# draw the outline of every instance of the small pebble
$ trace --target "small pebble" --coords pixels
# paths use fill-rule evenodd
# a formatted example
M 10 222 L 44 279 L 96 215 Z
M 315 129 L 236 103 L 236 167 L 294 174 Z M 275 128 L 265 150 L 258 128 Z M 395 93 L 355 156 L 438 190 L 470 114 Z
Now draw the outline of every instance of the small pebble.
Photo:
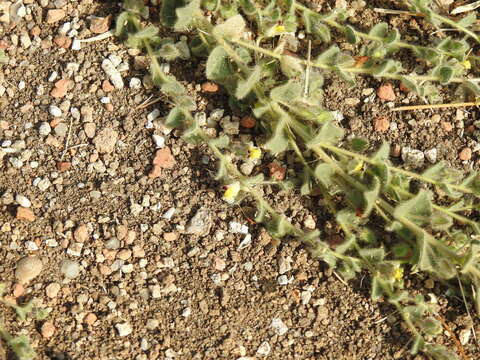
M 29 208 L 31 205 L 31 201 L 23 195 L 17 194 L 15 198 L 15 201 L 21 206 L 25 208 Z
M 129 323 L 118 323 L 120 324 L 116 324 L 115 327 L 117 329 L 119 336 L 124 337 L 130 335 L 132 332 L 133 331 Z
M 271 347 L 269 343 L 266 341 L 264 341 L 259 347 L 257 350 L 257 354 L 261 356 L 267 356 L 269 355 L 271 351 Z
M 472 155 L 472 151 L 470 148 L 466 147 L 462 149 L 459 154 L 459 159 L 462 161 L 467 161 L 471 159 Z
M 163 148 L 165 145 L 165 138 L 159 135 L 153 134 L 152 137 L 153 140 L 157 149 L 159 148 Z
M 77 262 L 70 260 L 66 259 L 68 260 L 64 260 L 61 266 L 61 272 L 65 277 L 69 279 L 73 279 L 77 277 L 80 273 L 80 266 Z
M 48 321 L 44 323 L 41 328 L 41 333 L 44 338 L 49 338 L 53 336 L 55 332 L 56 329 L 52 322 Z
M 273 318 L 271 323 L 271 327 L 275 330 L 276 334 L 280 336 L 284 335 L 288 331 L 288 327 L 284 324 L 282 320 L 278 318 Z
M 49 109 L 49 113 L 53 116 L 56 117 L 60 117 L 62 116 L 62 112 L 59 107 L 58 107 L 54 105 L 50 105 Z
M 56 283 L 52 283 L 48 285 L 47 286 L 45 290 L 46 290 L 46 295 L 50 298 L 56 298 L 60 290 L 60 284 Z
M 43 268 L 43 264 L 40 258 L 35 256 L 29 256 L 23 258 L 18 262 L 15 274 L 16 279 L 18 280 L 20 284 L 25 284 L 37 277 L 41 272 Z
M 46 136 L 50 134 L 51 132 L 51 127 L 49 123 L 45 122 L 44 122 L 40 125 L 39 130 L 39 134 L 42 136 Z

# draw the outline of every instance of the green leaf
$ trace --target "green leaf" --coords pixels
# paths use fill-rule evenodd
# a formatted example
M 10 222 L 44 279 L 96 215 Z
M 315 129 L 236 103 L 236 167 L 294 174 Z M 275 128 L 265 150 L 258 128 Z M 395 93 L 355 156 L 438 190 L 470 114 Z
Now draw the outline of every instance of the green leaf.
M 289 81 L 286 84 L 278 86 L 272 89 L 270 93 L 270 97 L 273 101 L 286 104 L 295 102 L 296 100 L 300 98 L 302 90 L 302 86 L 296 82 Z
M 163 44 L 161 48 L 156 51 L 155 50 L 155 55 L 160 57 L 166 60 L 167 61 L 172 61 L 179 57 L 180 57 L 180 52 L 178 48 L 173 44 Z
M 315 61 L 316 64 L 333 65 L 335 65 L 336 60 L 338 56 L 341 52 L 337 45 L 333 45 L 325 51 L 318 56 Z
M 381 262 L 384 261 L 386 255 L 385 251 L 386 250 L 382 247 L 378 248 L 369 248 L 359 249 L 358 251 L 360 256 L 370 263 L 372 264 L 376 264 Z
M 266 224 L 266 228 L 270 235 L 275 238 L 281 238 L 288 234 L 289 233 L 288 228 L 288 224 L 289 224 L 285 217 L 282 215 L 278 215 L 280 216 L 277 216 Z
M 315 38 L 324 42 L 328 44 L 331 40 L 331 33 L 329 27 L 322 23 L 322 18 L 320 15 L 307 12 L 303 12 L 303 16 L 305 27 L 306 33 L 313 34 Z
M 388 33 L 388 24 L 384 22 L 380 22 L 382 23 L 377 24 L 369 31 L 369 35 L 383 39 L 387 37 Z
M 320 183 L 328 189 L 329 188 L 335 184 L 335 183 L 332 177 L 335 173 L 335 171 L 332 165 L 325 163 L 321 163 L 317 165 L 315 169 L 315 173 L 316 177 Z
M 177 18 L 174 27 L 175 31 L 180 31 L 178 32 L 186 31 L 197 18 L 201 16 L 200 4 L 200 0 L 191 0 L 186 6 L 182 7 L 176 6 L 176 16 Z
M 284 129 L 284 125 L 283 121 L 279 121 L 279 122 L 275 128 L 274 133 L 265 145 L 265 148 L 270 151 L 274 154 L 278 154 L 286 150 L 288 146 L 289 142 L 288 138 L 285 133 Z
M 186 119 L 186 117 L 183 111 L 178 107 L 174 107 L 169 113 L 165 121 L 165 126 L 169 127 L 170 128 L 176 128 L 181 127 L 183 126 Z
M 411 349 L 410 348 L 410 353 L 414 355 L 424 348 L 425 344 L 425 342 L 422 336 L 418 334 L 416 334 Z
M 424 332 L 429 335 L 437 335 L 441 333 L 442 331 L 442 325 L 440 321 L 432 317 L 427 317 L 427 318 L 420 320 L 422 321 L 417 322 L 417 324 L 423 332 Z
M 213 146 L 217 147 L 219 149 L 227 148 L 229 146 L 230 140 L 228 136 L 227 135 L 223 135 L 214 139 L 209 140 L 209 143 Z
M 476 22 L 476 16 L 475 12 L 470 12 L 470 13 L 461 19 L 456 21 L 458 26 L 459 26 L 467 28 L 469 27 Z
M 383 296 L 383 290 L 381 282 L 383 281 L 383 280 L 376 276 L 377 277 L 373 277 L 372 281 L 371 290 L 371 299 L 375 301 L 376 300 L 377 300 Z
M 129 12 L 125 11 L 121 13 L 120 14 L 116 20 L 116 28 L 115 35 L 119 37 L 125 35 L 125 26 L 130 16 Z M 4 56 L 4 50 L 0 50 L 0 61 L 3 53 Z
M 246 80 L 239 81 L 235 94 L 235 95 L 239 100 L 245 98 L 252 90 L 257 83 L 259 83 L 261 76 L 261 67 L 259 66 L 255 66 L 255 67 L 249 76 Z
M 251 16 L 255 15 L 258 12 L 254 2 L 253 2 L 250 0 L 239 0 L 238 2 L 241 7 L 242 7 L 243 13 L 244 11 L 246 15 Z
M 442 212 L 436 211 L 434 211 L 431 218 L 431 225 L 434 230 L 441 231 L 446 231 L 453 225 L 453 221 L 452 217 Z
M 345 27 L 345 31 L 346 39 L 349 43 L 354 44 L 358 43 L 359 42 L 359 38 L 356 34 L 356 31 L 350 25 L 346 25 Z
M 216 81 L 222 81 L 232 76 L 234 73 L 232 66 L 228 57 L 228 55 L 222 46 L 216 46 L 210 54 L 207 60 L 206 67 L 206 75 L 208 79 Z
M 317 135 L 312 140 L 307 143 L 307 148 L 311 148 L 320 144 L 324 144 L 335 145 L 343 138 L 344 134 L 344 130 L 336 125 L 331 121 L 327 121 L 321 128 Z
M 185 6 L 185 1 L 183 0 L 162 0 L 162 6 L 160 9 L 160 21 L 161 21 L 163 25 L 171 27 L 175 24 L 176 19 L 177 21 L 177 14 L 175 11 L 179 8 Z
M 213 34 L 218 37 L 230 40 L 230 39 L 235 40 L 239 39 L 243 34 L 245 30 L 245 21 L 241 15 L 236 15 L 228 19 L 223 23 L 218 25 L 213 28 Z
M 368 148 L 369 144 L 368 140 L 363 138 L 354 138 L 350 140 L 350 147 L 353 151 L 358 152 L 362 152 Z
M 280 66 L 282 73 L 286 76 L 290 78 L 297 77 L 303 74 L 304 69 L 300 59 L 297 58 L 292 56 L 287 55 L 283 55 L 280 59 Z
M 423 225 L 430 222 L 430 218 L 432 214 L 431 193 L 422 189 L 418 194 L 411 199 L 397 206 L 394 211 L 394 217 L 398 219 L 399 218 L 404 217 L 418 225 Z
M 220 5 L 220 0 L 202 0 L 202 7 L 206 8 L 208 10 L 212 11 L 216 11 Z
M 433 360 L 460 360 L 460 357 L 455 353 L 449 350 L 445 347 L 441 345 L 433 344 L 426 344 L 425 347 L 424 352 L 429 355 L 432 359 Z
M 30 344 L 30 339 L 25 335 L 21 335 L 11 338 L 6 341 L 8 345 L 12 350 L 18 359 L 19 360 L 31 360 L 35 358 L 36 354 L 34 350 Z
M 365 203 L 364 207 L 362 210 L 362 217 L 368 217 L 374 207 L 377 200 L 379 196 L 381 186 L 381 182 L 380 181 L 377 177 L 373 177 L 373 185 L 371 189 L 363 192 L 364 203 Z
M 454 75 L 454 71 L 453 67 L 444 65 L 446 66 L 440 66 L 433 71 L 433 74 L 438 77 L 440 83 L 446 85 L 444 84 L 448 84 L 453 77 Z

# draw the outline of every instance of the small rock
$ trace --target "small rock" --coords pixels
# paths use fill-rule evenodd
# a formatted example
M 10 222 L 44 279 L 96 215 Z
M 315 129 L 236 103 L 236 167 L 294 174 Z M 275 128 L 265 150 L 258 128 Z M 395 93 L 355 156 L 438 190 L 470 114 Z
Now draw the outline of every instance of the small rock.
M 51 132 L 51 127 L 49 123 L 48 122 L 44 122 L 40 125 L 39 130 L 39 134 L 42 136 L 48 136 Z
M 466 147 L 462 149 L 459 154 L 459 159 L 462 161 L 467 161 L 471 159 L 472 155 L 472 151 L 470 148 Z
M 72 42 L 72 40 L 70 37 L 61 35 L 63 36 L 58 36 L 53 39 L 53 41 L 58 47 L 62 48 L 67 49 L 71 46 Z
M 385 83 L 377 89 L 377 95 L 380 99 L 388 101 L 393 101 L 397 98 L 396 97 L 393 87 L 390 83 Z
M 88 122 L 84 124 L 84 128 L 85 134 L 88 138 L 92 138 L 95 136 L 96 128 L 96 124 L 92 122 Z
M 124 337 L 130 335 L 132 332 L 133 331 L 129 323 L 118 323 L 120 324 L 116 324 L 115 327 L 117 329 L 119 336 Z
M 65 96 L 71 83 L 71 80 L 67 79 L 62 79 L 57 81 L 54 85 L 54 87 L 50 93 L 51 96 L 56 98 L 60 98 Z
M 102 83 L 102 90 L 107 93 L 111 92 L 115 90 L 115 88 L 108 80 L 104 80 Z
M 280 257 L 278 261 L 279 273 L 280 274 L 282 275 L 291 270 L 291 264 L 292 260 L 290 257 L 284 258 L 286 257 Z
M 51 283 L 45 288 L 47 297 L 52 298 L 56 298 L 59 292 L 61 287 L 60 284 L 56 283 Z
M 240 122 L 240 125 L 245 128 L 254 128 L 256 124 L 256 119 L 250 116 L 246 116 L 242 118 Z
M 57 169 L 60 171 L 58 172 L 63 172 L 68 171 L 71 167 L 71 162 L 58 162 L 57 165 Z
M 285 275 L 280 275 L 277 279 L 278 284 L 284 286 L 284 285 L 288 285 L 289 281 L 288 277 Z
M 433 289 L 435 284 L 433 280 L 433 279 L 430 278 L 425 281 L 424 286 L 428 289 Z
M 203 92 L 208 93 L 215 93 L 219 91 L 219 86 L 215 83 L 207 81 L 208 82 L 204 82 L 201 86 Z
M 15 284 L 13 288 L 13 289 L 12 293 L 15 298 L 17 298 L 23 295 L 25 290 L 22 284 Z
M 101 66 L 102 68 L 109 77 L 116 89 L 123 89 L 124 85 L 122 77 L 120 73 L 116 68 L 116 67 L 113 62 L 109 59 L 104 59 L 102 62 Z
M 132 89 L 140 89 L 142 84 L 140 79 L 135 77 L 134 77 L 130 79 L 129 86 Z
M 435 147 L 424 152 L 425 154 L 425 156 L 430 163 L 436 163 L 437 159 L 437 150 Z
M 257 354 L 261 356 L 267 356 L 269 355 L 271 351 L 271 347 L 267 341 L 264 341 L 259 347 L 257 350 Z
M 66 14 L 66 13 L 64 10 L 60 9 L 51 9 L 53 10 L 48 10 L 46 18 L 46 22 L 49 24 L 52 24 L 64 18 Z
M 25 208 L 29 208 L 31 205 L 31 201 L 23 195 L 17 194 L 15 198 L 15 201 L 21 206 Z
M 54 105 L 52 105 L 49 107 L 49 111 L 50 115 L 54 116 L 55 117 L 60 117 L 62 116 L 62 112 L 60 108 Z
M 271 323 L 271 327 L 275 330 L 276 334 L 280 336 L 284 335 L 288 330 L 288 327 L 284 324 L 282 320 L 278 318 L 273 318 Z
M 155 178 L 161 176 L 161 169 L 164 168 L 168 169 L 173 168 L 176 163 L 175 159 L 171 153 L 170 148 L 166 147 L 157 151 L 155 156 L 153 160 L 153 167 L 151 171 L 148 176 L 151 178 Z
M 280 181 L 284 179 L 285 177 L 286 171 L 286 167 L 282 166 L 277 162 L 276 161 L 268 164 L 267 167 L 269 168 L 270 176 L 276 180 Z
M 177 239 L 177 234 L 174 232 L 168 232 L 163 234 L 164 239 L 169 242 L 174 241 Z
M 464 329 L 460 331 L 459 336 L 459 340 L 462 345 L 466 345 L 468 343 L 471 336 L 472 332 L 470 328 L 466 329 Z
M 211 216 L 211 214 L 209 210 L 205 208 L 200 208 L 189 222 L 185 230 L 185 234 L 192 234 L 201 237 L 208 235 L 210 231 L 211 227 L 213 223 Z
M 73 234 L 75 240 L 80 243 L 84 243 L 84 242 L 88 241 L 89 237 L 88 230 L 87 226 L 84 224 L 80 224 L 75 230 Z
M 165 144 L 165 139 L 164 137 L 159 135 L 153 134 L 152 137 L 153 140 L 157 149 L 159 149 L 164 148 Z
M 40 258 L 35 256 L 29 256 L 23 258 L 18 262 L 15 274 L 16 279 L 18 280 L 20 284 L 25 284 L 32 280 L 40 274 L 43 268 L 43 264 Z
M 384 132 L 388 131 L 390 123 L 388 118 L 384 116 L 379 116 L 381 117 L 377 117 L 374 121 L 374 130 L 378 132 Z
M 249 231 L 248 226 L 240 224 L 240 223 L 234 221 L 230 221 L 232 222 L 229 222 L 229 229 L 231 233 L 237 233 L 244 234 L 248 234 Z
M 106 17 L 92 17 L 89 28 L 92 33 L 100 34 L 108 31 L 111 22 L 112 16 L 110 15 Z
M 70 260 L 66 259 L 68 260 L 64 260 L 61 266 L 61 272 L 65 277 L 69 279 L 73 279 L 77 277 L 80 273 L 80 266 L 77 262 Z
M 35 216 L 32 210 L 31 209 L 19 206 L 17 209 L 16 214 L 16 219 L 20 220 L 24 220 L 29 222 L 33 222 L 35 220 Z
M 303 225 L 304 223 L 305 228 L 312 230 L 316 228 L 316 223 L 312 216 L 310 215 L 308 215 L 304 221 Z
M 146 328 L 151 331 L 156 329 L 159 325 L 159 321 L 155 319 L 148 319 L 146 324 Z
M 90 313 L 86 315 L 84 319 L 84 323 L 88 325 L 89 326 L 93 326 L 97 320 L 97 316 L 93 313 Z
M 425 156 L 423 152 L 419 150 L 415 149 L 411 149 L 410 147 L 403 147 L 401 151 L 401 156 L 406 165 L 411 167 L 414 168 L 419 168 L 423 166 L 424 164 L 424 160 Z
M 44 323 L 41 328 L 41 333 L 44 338 L 49 338 L 53 336 L 55 332 L 56 329 L 52 322 L 51 322 L 48 321 Z
M 450 122 L 446 122 L 442 121 L 441 124 L 442 129 L 446 132 L 450 132 L 453 128 L 453 126 Z
M 98 152 L 101 153 L 110 153 L 114 151 L 115 147 L 118 137 L 118 132 L 111 128 L 105 128 L 96 135 L 93 141 Z

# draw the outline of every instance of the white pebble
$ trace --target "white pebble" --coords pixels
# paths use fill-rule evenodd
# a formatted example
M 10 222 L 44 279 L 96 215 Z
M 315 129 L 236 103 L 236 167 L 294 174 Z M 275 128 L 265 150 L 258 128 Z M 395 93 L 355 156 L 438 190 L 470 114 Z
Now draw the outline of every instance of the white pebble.
M 54 80 L 57 78 L 58 74 L 56 71 L 53 71 L 50 75 L 48 79 L 49 83 L 50 82 L 56 81 Z
M 54 105 L 51 105 L 49 108 L 49 112 L 52 116 L 56 117 L 60 117 L 62 116 L 62 112 L 60 108 Z
M 20 81 L 18 84 L 18 89 L 21 90 L 25 89 L 26 84 L 25 83 L 24 81 Z
M 31 201 L 23 195 L 17 194 L 15 199 L 18 204 L 23 207 L 28 208 L 31 206 Z
M 102 97 L 100 100 L 101 103 L 105 104 L 109 104 L 110 102 L 110 98 L 108 97 Z
M 110 59 L 104 59 L 102 62 L 101 66 L 104 71 L 109 77 L 113 85 L 118 89 L 122 89 L 124 86 L 123 80 L 120 73 Z
M 132 329 L 129 323 L 118 323 L 120 324 L 116 324 L 115 326 L 118 332 L 119 336 L 123 337 L 126 336 L 130 335 L 132 333 Z
M 229 228 L 230 232 L 234 233 L 247 234 L 248 234 L 248 227 L 237 222 L 231 221 L 229 224 Z
M 182 316 L 186 318 L 190 316 L 191 314 L 191 309 L 188 307 L 184 309 L 182 313 Z
M 251 244 L 252 237 L 251 234 L 247 234 L 243 240 L 241 242 L 238 247 L 238 250 L 241 250 L 247 247 Z
M 271 324 L 272 329 L 280 336 L 284 335 L 288 330 L 288 328 L 283 322 L 280 318 L 273 318 Z
M 42 136 L 46 136 L 50 134 L 51 132 L 51 127 L 49 123 L 48 122 L 44 122 L 40 125 L 39 130 L 39 134 Z
M 80 273 L 80 266 L 77 262 L 70 260 L 64 260 L 61 266 L 61 272 L 65 277 L 69 279 L 73 279 L 77 277 Z
M 129 87 L 132 89 L 140 89 L 141 87 L 141 80 L 138 78 L 134 77 L 130 79 Z
M 78 39 L 74 39 L 72 43 L 71 49 L 77 51 L 81 49 L 81 43 Z
M 162 217 L 167 220 L 171 220 L 171 219 L 173 216 L 176 210 L 176 209 L 172 207 L 167 210 Z
M 264 341 L 259 347 L 257 350 L 257 354 L 263 356 L 268 356 L 271 350 L 271 347 L 268 342 Z
M 152 121 L 154 120 L 160 116 L 160 111 L 157 109 L 155 109 L 147 115 L 147 119 L 148 121 Z
M 163 148 L 165 145 L 165 138 L 161 136 L 154 134 L 153 133 L 152 138 L 155 144 L 156 148 Z

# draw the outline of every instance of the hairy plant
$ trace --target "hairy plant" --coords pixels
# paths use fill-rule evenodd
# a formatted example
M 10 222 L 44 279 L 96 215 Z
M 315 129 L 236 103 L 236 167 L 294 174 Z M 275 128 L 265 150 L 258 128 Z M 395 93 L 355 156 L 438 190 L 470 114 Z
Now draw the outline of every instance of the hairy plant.
M 148 19 L 148 10 L 141 1 L 124 0 L 124 10 L 117 19 L 117 35 L 125 39 L 129 45 L 146 50 L 151 60 L 150 73 L 154 83 L 173 105 L 165 120 L 167 126 L 183 129 L 184 141 L 196 144 L 207 144 L 219 160 L 217 179 L 225 184 L 224 200 L 240 203 L 246 196 L 256 201 L 257 207 L 256 221 L 263 223 L 274 237 L 294 236 L 302 240 L 315 256 L 326 262 L 348 281 L 366 269 L 372 277 L 372 299 L 384 298 L 395 307 L 413 336 L 412 354 L 422 350 L 435 359 L 453 359 L 458 357 L 447 349 L 426 340 L 427 335 L 439 335 L 443 330 L 442 323 L 436 318 L 439 308 L 434 299 L 427 301 L 422 295 L 414 296 L 404 289 L 404 271 L 423 272 L 453 285 L 454 280 L 473 285 L 475 291 L 469 295 L 480 312 L 480 227 L 474 218 L 479 207 L 480 177 L 475 171 L 465 175 L 441 162 L 421 173 L 416 173 L 393 166 L 389 160 L 389 145 L 385 143 L 372 155 L 367 141 L 359 138 L 345 139 L 344 132 L 335 122 L 333 113 L 320 106 L 324 74 L 334 72 L 354 86 L 356 76 L 398 80 L 422 97 L 435 98 L 441 86 L 456 84 L 473 96 L 480 96 L 479 79 L 467 75 L 475 68 L 478 57 L 472 55 L 469 41 L 478 39 L 478 35 L 469 30 L 472 16 L 454 27 L 467 35 L 465 39 L 447 38 L 429 47 L 402 42 L 398 30 L 389 28 L 386 23 L 377 24 L 367 33 L 361 32 L 346 23 L 347 17 L 341 10 L 321 15 L 293 0 L 269 1 L 240 0 L 224 2 L 219 0 L 163 1 L 160 13 L 161 24 L 175 33 L 190 33 L 188 44 L 159 36 L 159 28 L 142 23 Z M 246 111 L 250 110 L 258 121 L 256 129 L 268 138 L 256 144 L 243 144 L 226 135 L 213 138 L 199 125 L 194 114 L 195 103 L 179 80 L 163 71 L 160 61 L 173 61 L 188 51 L 204 60 L 206 78 L 222 85 L 230 95 L 230 105 Z M 263 198 L 261 187 L 274 185 L 286 189 L 298 189 L 303 196 L 315 191 L 320 193 L 326 210 L 336 221 L 344 242 L 335 246 L 329 243 L 328 235 L 318 230 L 307 232 L 295 226 Z M 262 173 L 246 177 L 238 168 L 238 159 L 259 159 L 262 149 L 276 155 L 288 151 L 295 155 L 302 171 L 282 181 L 266 179 Z M 323 48 L 319 53 L 304 59 L 284 53 L 288 36 L 300 30 L 304 31 Z M 428 66 L 425 74 L 406 74 L 401 63 L 388 57 L 400 49 L 407 49 Z M 420 12 L 435 25 L 442 23 L 450 24 L 450 19 L 434 13 L 428 6 L 430 1 L 406 1 L 412 11 Z M 358 57 L 347 54 L 334 45 L 324 45 L 333 42 L 331 28 L 341 31 L 349 43 L 358 44 Z M 419 182 L 425 185 L 414 191 Z
M 0 318 L 0 336 L 11 350 L 18 360 L 31 360 L 36 358 L 36 354 L 30 343 L 30 338 L 26 335 L 12 336 L 4 326 L 2 321 Z M 30 313 L 37 320 L 43 320 L 48 316 L 48 312 L 44 309 L 37 307 L 34 302 L 30 302 L 22 306 L 20 306 L 10 300 L 5 299 L 3 295 L 5 291 L 5 285 L 0 282 L 0 303 L 12 308 L 16 312 L 17 316 L 20 321 L 25 321 Z

